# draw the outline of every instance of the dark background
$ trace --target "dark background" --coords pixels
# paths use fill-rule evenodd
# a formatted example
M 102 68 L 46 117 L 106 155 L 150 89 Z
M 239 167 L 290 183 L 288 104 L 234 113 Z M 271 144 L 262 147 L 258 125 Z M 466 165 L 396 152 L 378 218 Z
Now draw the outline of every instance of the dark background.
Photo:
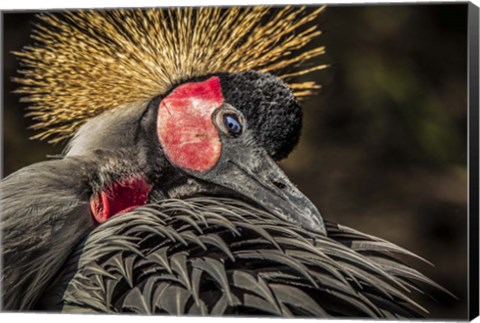
M 433 318 L 447 318 L 466 319 L 467 312 L 467 61 L 467 4 L 448 5 L 396 5 L 330 6 L 317 22 L 324 32 L 317 42 L 326 45 L 327 54 L 317 59 L 332 66 L 328 69 L 311 75 L 324 85 L 320 93 L 303 100 L 304 128 L 300 145 L 282 165 L 291 179 L 318 207 L 325 218 L 389 240 L 418 254 L 435 264 L 435 268 L 413 260 L 412 265 L 454 293 L 459 301 L 438 294 L 426 304 Z M 33 132 L 26 128 L 32 123 L 23 116 L 26 108 L 12 92 L 16 87 L 10 80 L 20 65 L 10 52 L 33 42 L 29 37 L 35 18 L 32 13 L 8 13 L 3 16 L 4 115 L 2 127 L 4 142 L 4 176 L 24 166 L 45 159 L 46 155 L 60 153 L 63 147 L 29 140 Z

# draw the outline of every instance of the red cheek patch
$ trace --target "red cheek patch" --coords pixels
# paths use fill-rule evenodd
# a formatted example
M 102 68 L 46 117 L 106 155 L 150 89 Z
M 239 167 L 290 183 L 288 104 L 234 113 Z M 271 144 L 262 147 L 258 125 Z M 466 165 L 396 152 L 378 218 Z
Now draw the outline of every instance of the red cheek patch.
M 148 196 L 151 190 L 152 186 L 145 181 L 142 177 L 133 177 L 114 183 L 99 193 L 91 199 L 90 204 L 91 212 L 97 223 L 102 223 L 114 216 L 119 214 L 128 212 L 137 207 L 145 205 L 148 200 Z
M 158 114 L 157 127 L 157 133 L 165 154 L 173 164 L 182 168 L 197 171 L 205 171 L 214 167 L 220 157 L 221 151 L 221 143 L 218 132 L 212 121 L 212 113 L 224 102 L 219 77 L 212 77 L 205 81 L 187 83 L 179 86 L 161 101 Z

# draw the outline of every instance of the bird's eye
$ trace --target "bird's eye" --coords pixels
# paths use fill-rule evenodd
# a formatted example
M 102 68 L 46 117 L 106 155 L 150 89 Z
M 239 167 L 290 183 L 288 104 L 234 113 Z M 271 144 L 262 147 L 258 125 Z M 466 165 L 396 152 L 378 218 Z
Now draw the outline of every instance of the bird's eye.
M 224 103 L 220 108 L 216 110 L 213 117 L 213 121 L 219 129 L 225 134 L 232 137 L 239 137 L 243 132 L 246 128 L 246 121 L 242 114 L 233 107 L 227 103 Z
M 225 129 L 227 130 L 229 134 L 233 136 L 237 136 L 241 134 L 242 130 L 242 126 L 237 116 L 233 114 L 225 114 L 223 117 L 223 121 Z

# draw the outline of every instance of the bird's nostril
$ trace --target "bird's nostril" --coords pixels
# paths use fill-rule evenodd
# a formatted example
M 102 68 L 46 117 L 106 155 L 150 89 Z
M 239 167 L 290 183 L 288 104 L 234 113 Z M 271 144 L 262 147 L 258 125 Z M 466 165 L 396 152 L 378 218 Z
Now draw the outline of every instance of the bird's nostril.
M 278 188 L 281 190 L 285 189 L 288 186 L 282 182 L 278 181 L 273 181 L 273 184 Z

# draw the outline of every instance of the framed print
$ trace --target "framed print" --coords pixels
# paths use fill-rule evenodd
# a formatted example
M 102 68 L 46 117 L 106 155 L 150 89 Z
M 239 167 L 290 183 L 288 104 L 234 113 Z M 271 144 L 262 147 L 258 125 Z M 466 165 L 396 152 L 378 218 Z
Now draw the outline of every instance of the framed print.
M 462 3 L 336 4 L 113 8 L 38 10 L 6 10 L 2 12 L 2 116 L 3 174 L 0 184 L 2 267 L 2 312 L 216 316 L 466 320 L 478 316 L 478 7 L 471 3 Z

